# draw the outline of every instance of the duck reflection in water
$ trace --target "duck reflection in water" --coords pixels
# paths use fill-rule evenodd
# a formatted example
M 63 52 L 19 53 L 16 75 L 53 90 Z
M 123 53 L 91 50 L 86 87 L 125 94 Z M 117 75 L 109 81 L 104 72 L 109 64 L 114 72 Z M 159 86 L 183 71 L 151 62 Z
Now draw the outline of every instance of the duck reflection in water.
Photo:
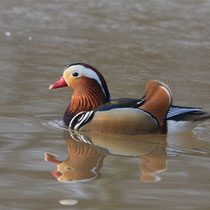
M 166 154 L 165 147 L 157 147 L 155 150 L 150 153 L 143 156 L 142 155 L 142 159 L 139 165 L 141 172 L 141 174 L 140 179 L 145 182 L 148 182 L 159 181 L 162 179 L 156 174 L 165 171 L 167 168 L 167 159 Z
M 66 139 L 68 146 L 68 152 L 69 154 L 68 158 L 64 161 L 60 161 L 56 159 L 56 157 L 51 154 L 47 153 L 45 153 L 45 160 L 50 162 L 56 165 L 58 169 L 54 171 L 53 170 L 52 175 L 57 178 L 58 181 L 65 182 L 70 181 L 68 182 L 81 181 L 89 181 L 97 178 L 100 177 L 100 172 L 99 172 L 103 164 L 103 160 L 106 155 L 106 151 L 95 147 L 95 146 L 88 141 L 85 142 L 80 140 L 75 134 L 71 133 Z
M 89 181 L 101 177 L 100 170 L 103 164 L 103 161 L 107 154 L 115 155 L 119 156 L 138 157 L 142 158 L 139 165 L 141 175 L 140 177 L 141 181 L 147 182 L 158 181 L 162 179 L 156 173 L 164 171 L 167 167 L 167 159 L 165 149 L 166 146 L 165 135 L 135 135 L 131 136 L 125 135 L 109 135 L 97 133 L 86 134 L 73 131 L 70 131 L 70 133 L 66 132 L 65 136 L 68 146 L 69 157 L 64 161 L 57 160 L 55 156 L 49 153 L 45 153 L 45 160 L 54 164 L 57 166 L 57 170 L 52 172 L 53 176 L 57 178 L 58 181 L 65 182 L 74 182 Z
M 102 135 L 98 133 L 91 133 L 91 140 L 93 144 L 108 150 L 110 154 L 114 155 L 131 157 L 135 157 L 139 158 L 140 180 L 144 182 L 149 182 L 160 181 L 161 179 L 158 174 L 166 170 L 167 168 L 166 144 L 166 135 L 152 134 L 130 135 L 110 135 L 104 134 Z

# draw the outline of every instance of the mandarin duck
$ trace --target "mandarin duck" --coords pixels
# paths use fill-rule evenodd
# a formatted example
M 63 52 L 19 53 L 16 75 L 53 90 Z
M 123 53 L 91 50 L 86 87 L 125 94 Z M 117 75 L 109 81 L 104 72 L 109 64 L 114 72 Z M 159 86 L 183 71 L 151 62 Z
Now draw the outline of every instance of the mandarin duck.
M 171 91 L 168 86 L 164 83 L 156 80 L 152 80 L 147 83 L 143 97 L 139 99 L 124 98 L 111 100 L 109 90 L 105 80 L 101 73 L 91 65 L 83 63 L 74 63 L 66 67 L 60 80 L 59 80 L 48 88 L 52 89 L 64 87 L 69 87 L 73 89 L 70 105 L 67 108 L 64 114 L 63 119 L 64 124 L 74 130 L 78 130 L 88 132 L 120 133 L 125 134 L 150 133 L 159 133 L 176 132 L 177 127 L 181 128 L 181 131 L 186 131 L 185 126 L 187 129 L 197 122 L 210 118 L 210 114 L 199 108 L 176 106 L 172 105 L 172 96 Z

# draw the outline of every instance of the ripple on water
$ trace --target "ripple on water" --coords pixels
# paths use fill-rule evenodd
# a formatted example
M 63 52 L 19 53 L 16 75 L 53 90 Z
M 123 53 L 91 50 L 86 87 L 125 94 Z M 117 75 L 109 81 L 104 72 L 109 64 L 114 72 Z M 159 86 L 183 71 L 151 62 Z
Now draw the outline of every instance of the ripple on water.
M 68 130 L 68 127 L 65 126 L 63 122 L 64 121 L 56 120 L 50 120 L 52 121 L 45 120 L 47 121 L 43 121 L 42 124 L 45 126 L 59 129 L 64 130 Z
M 65 126 L 62 120 L 59 119 L 61 119 L 60 115 L 50 114 L 44 114 L 40 115 L 36 115 L 35 118 L 37 119 L 36 123 L 42 126 L 44 126 L 48 128 L 56 128 L 62 130 L 68 130 L 68 127 Z

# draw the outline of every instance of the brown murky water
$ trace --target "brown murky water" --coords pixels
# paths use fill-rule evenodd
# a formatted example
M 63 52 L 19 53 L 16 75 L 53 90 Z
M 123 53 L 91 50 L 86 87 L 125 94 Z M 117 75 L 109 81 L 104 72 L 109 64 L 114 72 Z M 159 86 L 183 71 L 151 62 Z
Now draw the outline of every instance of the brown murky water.
M 210 209 L 210 122 L 206 121 L 198 126 L 192 133 L 177 134 L 165 136 L 157 135 L 124 136 L 114 135 L 104 135 L 86 136 L 70 132 L 61 126 L 62 115 L 70 99 L 71 92 L 68 88 L 48 92 L 48 86 L 58 79 L 66 65 L 75 62 L 86 62 L 98 68 L 105 76 L 113 98 L 142 96 L 146 82 L 150 79 L 158 79 L 167 83 L 172 89 L 175 104 L 200 107 L 210 111 L 210 68 L 210 0 L 201 1 L 193 0 L 180 1 L 176 0 L 129 1 L 123 0 L 110 1 L 100 0 L 81 1 L 75 0 L 35 0 L 1 0 L 0 15 L 0 88 L 1 92 L 0 109 L 0 209 L 162 209 Z

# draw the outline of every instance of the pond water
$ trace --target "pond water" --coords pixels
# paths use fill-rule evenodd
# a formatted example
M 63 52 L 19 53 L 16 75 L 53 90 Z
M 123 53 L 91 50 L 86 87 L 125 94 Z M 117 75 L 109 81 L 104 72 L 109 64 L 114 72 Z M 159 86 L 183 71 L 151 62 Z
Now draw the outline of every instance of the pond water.
M 194 0 L 187 1 L 171 0 L 132 1 L 121 0 L 111 1 L 99 0 L 44 0 L 1 0 L 0 15 L 0 88 L 1 92 L 0 109 L 0 209 L 137 209 L 210 209 L 210 183 L 210 121 L 203 122 L 190 133 L 159 135 L 90 135 L 72 132 L 60 125 L 64 111 L 69 103 L 72 91 L 67 88 L 49 91 L 48 87 L 60 77 L 65 66 L 75 62 L 83 62 L 91 64 L 100 70 L 106 79 L 112 98 L 129 97 L 137 98 L 142 96 L 146 82 L 151 79 L 158 79 L 168 84 L 172 91 L 174 105 L 201 107 L 210 112 L 210 72 L 209 68 L 210 64 L 210 0 Z

